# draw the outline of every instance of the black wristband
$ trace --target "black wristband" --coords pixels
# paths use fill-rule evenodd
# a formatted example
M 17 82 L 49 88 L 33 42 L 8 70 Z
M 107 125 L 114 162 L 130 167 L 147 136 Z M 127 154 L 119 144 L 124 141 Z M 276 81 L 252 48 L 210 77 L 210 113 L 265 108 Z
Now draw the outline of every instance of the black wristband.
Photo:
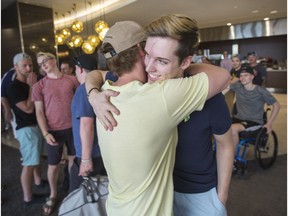
M 100 93 L 100 90 L 96 87 L 94 87 L 90 89 L 87 94 L 87 97 L 89 97 L 90 93 L 95 89 L 99 91 Z

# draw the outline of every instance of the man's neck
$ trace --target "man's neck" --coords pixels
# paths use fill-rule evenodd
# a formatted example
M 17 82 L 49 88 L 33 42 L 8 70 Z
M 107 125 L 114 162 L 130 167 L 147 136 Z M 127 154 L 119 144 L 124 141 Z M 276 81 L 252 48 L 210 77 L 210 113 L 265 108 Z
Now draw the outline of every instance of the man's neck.
M 27 77 L 25 77 L 25 76 L 21 74 L 16 72 L 17 75 L 15 79 L 18 79 L 16 80 L 20 81 L 24 83 L 27 83 Z
M 57 69 L 54 70 L 49 72 L 47 72 L 47 77 L 54 79 L 57 79 L 63 76 L 63 73 L 62 73 Z
M 115 86 L 121 86 L 137 80 L 138 79 L 134 76 L 133 72 L 134 73 L 136 72 L 132 71 L 131 72 L 125 73 L 120 77 L 119 77 L 117 81 L 112 84 Z
M 86 76 L 88 74 L 85 74 L 85 76 L 81 77 L 77 77 L 78 82 L 82 85 L 83 84 L 85 83 Z
M 139 62 L 137 63 L 136 63 L 132 70 L 128 72 L 123 73 L 113 85 L 117 86 L 121 86 L 134 81 L 138 81 L 145 84 L 146 80 L 143 80 L 143 75 L 144 77 L 146 76 L 146 72 L 144 70 L 144 66 Z
M 255 87 L 256 86 L 252 83 L 251 83 L 244 85 L 244 88 L 249 91 L 253 90 Z
M 237 71 L 241 69 L 241 65 L 236 68 L 234 69 Z

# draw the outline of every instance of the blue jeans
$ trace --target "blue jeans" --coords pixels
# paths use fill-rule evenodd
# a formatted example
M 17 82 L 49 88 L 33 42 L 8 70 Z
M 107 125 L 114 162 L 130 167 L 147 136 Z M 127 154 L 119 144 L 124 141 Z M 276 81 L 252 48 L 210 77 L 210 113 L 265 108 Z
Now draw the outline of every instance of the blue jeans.
M 189 194 L 183 193 L 174 192 L 174 216 L 227 216 L 227 212 L 225 207 L 219 199 L 217 193 L 216 188 L 212 188 L 212 189 L 206 192 L 202 193 Z

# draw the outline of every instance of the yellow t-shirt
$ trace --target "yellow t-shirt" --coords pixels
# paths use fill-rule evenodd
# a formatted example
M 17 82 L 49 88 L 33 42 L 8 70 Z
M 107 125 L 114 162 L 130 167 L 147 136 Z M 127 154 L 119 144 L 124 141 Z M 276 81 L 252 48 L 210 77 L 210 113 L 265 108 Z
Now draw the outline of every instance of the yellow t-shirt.
M 97 120 L 97 125 L 98 139 L 103 159 L 109 178 L 109 193 L 106 204 L 108 216 L 168 216 L 173 215 L 173 183 L 172 174 L 174 163 L 175 151 L 178 137 L 177 134 L 177 125 L 189 114 L 195 110 L 202 110 L 208 93 L 208 78 L 204 72 L 189 78 L 172 79 L 152 84 L 143 84 L 137 81 L 131 82 L 120 87 L 113 86 L 108 81 L 103 85 L 102 89 L 112 89 L 120 92 L 120 95 L 116 97 L 111 97 L 111 101 L 122 113 L 118 116 L 114 115 L 119 125 L 112 131 L 106 131 Z

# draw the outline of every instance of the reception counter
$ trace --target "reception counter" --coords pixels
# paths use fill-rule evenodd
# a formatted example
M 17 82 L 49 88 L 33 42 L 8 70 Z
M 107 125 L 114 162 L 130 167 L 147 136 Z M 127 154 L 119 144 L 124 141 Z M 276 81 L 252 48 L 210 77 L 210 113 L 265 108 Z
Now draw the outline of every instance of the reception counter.
M 285 69 L 280 70 L 276 70 L 270 69 L 268 67 L 267 72 L 267 76 L 266 87 L 269 88 L 273 88 L 278 89 L 287 90 L 287 70 Z
M 267 90 L 271 92 L 272 93 L 287 93 L 287 70 L 276 70 L 268 69 L 267 72 L 267 77 L 266 86 Z M 225 99 L 227 104 L 231 114 L 232 111 L 234 98 L 234 93 L 230 91 L 229 92 L 225 94 Z

